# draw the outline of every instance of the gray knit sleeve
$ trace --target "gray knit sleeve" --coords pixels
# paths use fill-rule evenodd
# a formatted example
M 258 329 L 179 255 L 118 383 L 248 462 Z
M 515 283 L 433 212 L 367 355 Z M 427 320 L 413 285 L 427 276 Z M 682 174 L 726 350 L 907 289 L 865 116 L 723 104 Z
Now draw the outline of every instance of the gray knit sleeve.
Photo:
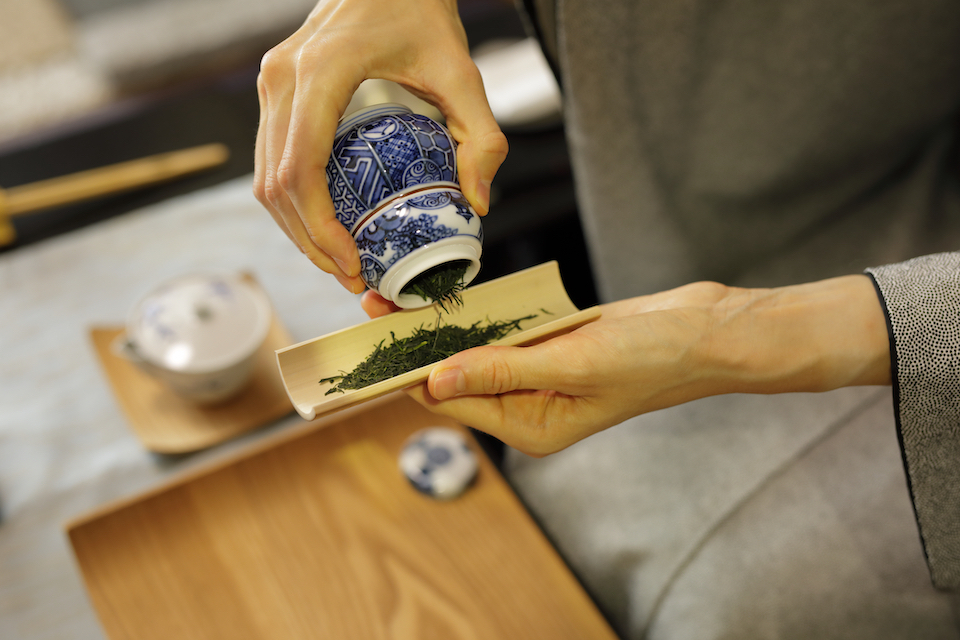
M 867 273 L 873 278 L 886 313 L 891 344 L 894 402 L 901 449 L 919 529 L 932 579 L 937 588 L 960 589 L 960 253 L 945 253 L 927 256 L 896 264 L 868 269 Z

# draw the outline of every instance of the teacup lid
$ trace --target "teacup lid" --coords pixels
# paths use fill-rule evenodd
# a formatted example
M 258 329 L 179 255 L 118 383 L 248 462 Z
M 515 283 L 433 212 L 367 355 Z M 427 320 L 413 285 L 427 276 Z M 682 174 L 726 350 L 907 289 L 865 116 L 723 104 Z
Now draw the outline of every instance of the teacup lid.
M 443 427 L 432 427 L 418 431 L 409 437 L 403 447 L 398 460 L 400 469 L 416 489 L 432 497 L 439 499 L 452 499 L 463 493 L 475 479 L 478 471 L 478 461 L 463 435 L 454 429 Z
M 381 103 L 359 109 L 341 118 L 336 130 L 335 139 L 339 139 L 355 127 L 366 122 L 374 120 L 382 116 L 389 115 L 395 115 L 410 114 L 414 112 L 407 106 L 397 103 Z
M 271 318 L 271 306 L 263 293 L 241 279 L 230 276 L 193 274 L 180 277 L 160 285 L 135 305 L 127 322 L 127 336 L 139 356 L 159 367 L 182 372 L 205 372 L 226 368 L 248 357 L 262 344 L 268 331 Z

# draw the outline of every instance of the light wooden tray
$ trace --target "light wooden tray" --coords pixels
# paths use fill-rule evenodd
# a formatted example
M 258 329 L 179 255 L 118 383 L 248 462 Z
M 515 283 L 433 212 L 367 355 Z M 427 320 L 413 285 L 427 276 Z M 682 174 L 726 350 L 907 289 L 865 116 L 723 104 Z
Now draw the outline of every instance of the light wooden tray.
M 435 325 L 438 315 L 435 306 L 399 312 L 276 351 L 277 361 L 286 391 L 299 414 L 308 420 L 427 380 L 432 364 L 358 390 L 326 395 L 332 384 L 318 381 L 352 370 L 370 354 L 376 344 L 389 339 L 392 331 L 399 338 L 409 335 L 418 327 Z M 580 312 L 572 302 L 564 289 L 557 262 L 550 262 L 467 289 L 463 295 L 463 307 L 444 317 L 444 322 L 465 326 L 484 320 L 502 321 L 537 314 L 536 318 L 522 323 L 522 330 L 493 343 L 497 345 L 527 345 L 550 336 L 570 331 L 600 317 L 598 306 Z
M 274 421 L 293 412 L 276 368 L 274 351 L 294 341 L 275 314 L 267 338 L 258 351 L 254 374 L 248 386 L 232 399 L 214 406 L 202 406 L 181 398 L 167 386 L 142 371 L 129 361 L 114 354 L 110 343 L 124 331 L 123 327 L 92 327 L 89 332 L 97 356 L 113 391 L 133 431 L 145 447 L 158 453 L 177 454 L 203 449 Z M 249 283 L 257 285 L 251 277 L 246 276 Z
M 140 496 L 100 509 L 66 527 L 92 602 L 111 640 L 219 638 L 272 639 L 413 639 L 428 638 L 557 640 L 572 639 L 615 640 L 615 635 L 486 456 L 467 435 L 481 462 L 476 482 L 463 496 L 448 502 L 436 501 L 417 492 L 398 471 L 397 456 L 407 436 L 426 426 L 459 426 L 428 412 L 400 393 L 308 425 L 298 433 L 282 433 L 254 450 Z

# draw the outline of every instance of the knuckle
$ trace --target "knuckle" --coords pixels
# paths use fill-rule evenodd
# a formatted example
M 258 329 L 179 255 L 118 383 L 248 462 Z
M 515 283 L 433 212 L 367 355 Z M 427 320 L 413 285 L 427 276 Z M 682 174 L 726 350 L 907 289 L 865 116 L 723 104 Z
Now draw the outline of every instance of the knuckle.
M 252 191 L 255 198 L 262 203 L 268 202 L 265 196 L 264 183 L 262 176 L 258 175 L 260 173 L 256 171 L 252 184 Z
M 258 77 L 258 86 L 263 86 L 265 89 L 269 80 L 279 72 L 281 54 L 279 53 L 279 45 L 267 51 L 262 57 L 260 63 L 260 71 Z
M 287 47 L 284 41 L 267 50 L 261 58 L 260 68 L 261 74 L 265 74 L 268 76 L 273 72 L 279 70 L 280 67 L 286 67 Z
M 729 290 L 727 286 L 718 282 L 710 281 L 704 281 L 702 282 L 694 283 L 690 286 L 697 288 L 702 293 L 707 295 L 718 296 L 725 294 Z
M 285 41 L 268 50 L 262 57 L 260 63 L 260 70 L 258 76 L 258 88 L 266 92 L 270 90 L 276 82 L 281 82 L 282 78 L 286 77 L 293 65 L 293 58 L 290 53 L 290 47 Z
M 266 178 L 263 183 L 262 192 L 263 198 L 272 205 L 279 208 L 279 206 L 285 195 L 285 191 L 276 179 Z
M 499 130 L 486 133 L 479 141 L 479 148 L 485 153 L 499 157 L 501 163 L 507 157 L 509 150 L 509 143 L 505 134 Z
M 489 394 L 503 394 L 518 388 L 518 381 L 511 367 L 499 358 L 493 358 L 486 365 L 485 369 L 484 382 L 486 387 L 484 391 Z
M 297 185 L 297 173 L 295 169 L 295 162 L 285 158 L 280 163 L 276 172 L 276 178 L 279 185 L 286 193 L 295 189 Z

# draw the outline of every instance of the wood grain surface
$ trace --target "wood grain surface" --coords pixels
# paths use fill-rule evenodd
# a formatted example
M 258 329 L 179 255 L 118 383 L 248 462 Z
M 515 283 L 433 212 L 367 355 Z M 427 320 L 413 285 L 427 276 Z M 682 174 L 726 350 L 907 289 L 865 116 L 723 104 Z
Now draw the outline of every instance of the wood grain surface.
M 92 602 L 110 639 L 265 638 L 291 640 L 311 638 L 362 639 L 614 639 L 615 635 L 491 463 L 474 444 L 482 463 L 476 484 L 458 499 L 440 503 L 419 493 L 401 476 L 396 459 L 405 439 L 422 427 L 443 425 L 461 428 L 430 414 L 403 395 L 393 395 L 352 411 L 310 424 L 320 426 L 120 504 L 104 508 L 68 526 L 68 532 Z

